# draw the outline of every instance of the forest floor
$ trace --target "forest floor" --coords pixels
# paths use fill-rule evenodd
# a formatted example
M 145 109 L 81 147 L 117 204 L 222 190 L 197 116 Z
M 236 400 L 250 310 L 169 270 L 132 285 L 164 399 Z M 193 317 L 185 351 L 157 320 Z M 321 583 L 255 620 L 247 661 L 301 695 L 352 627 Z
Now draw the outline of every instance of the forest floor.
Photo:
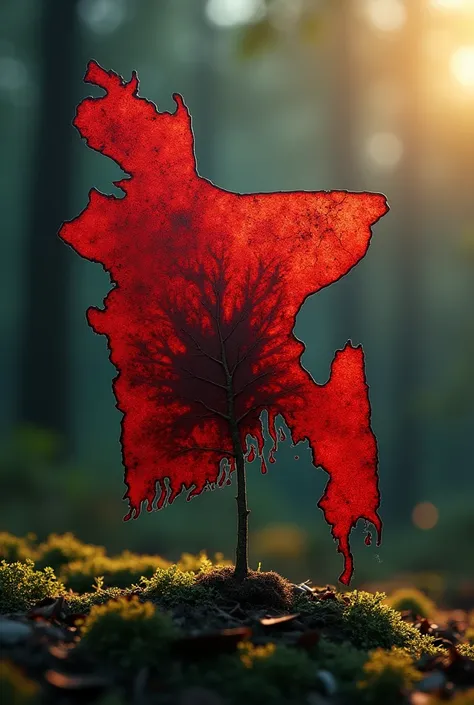
M 295 585 L 276 573 L 252 571 L 243 583 L 236 583 L 228 561 L 186 554 L 174 565 L 157 556 L 142 556 L 126 552 L 117 557 L 108 557 L 103 548 L 83 544 L 71 535 L 53 535 L 42 544 L 0 533 L 0 667 L 0 702 L 5 705 L 65 705 L 83 703 L 106 705 L 437 705 L 448 701 L 456 705 L 474 705 L 474 612 L 442 612 L 427 596 L 411 588 L 392 595 L 355 591 L 342 592 L 331 586 Z

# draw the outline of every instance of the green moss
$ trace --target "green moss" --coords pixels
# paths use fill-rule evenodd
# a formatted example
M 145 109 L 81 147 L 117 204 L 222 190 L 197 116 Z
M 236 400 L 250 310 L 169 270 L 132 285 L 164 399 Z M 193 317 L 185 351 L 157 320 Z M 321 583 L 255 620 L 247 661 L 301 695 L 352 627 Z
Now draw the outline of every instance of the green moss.
M 474 644 L 468 643 L 460 643 L 462 644 L 458 644 L 457 648 L 460 653 L 474 661 Z
M 395 592 L 386 599 L 386 603 L 393 609 L 401 612 L 409 610 L 417 616 L 428 618 L 433 616 L 436 611 L 436 607 L 433 601 L 422 592 L 415 588 L 401 588 Z
M 167 568 L 158 568 L 151 578 L 143 578 L 141 581 L 143 596 L 157 601 L 164 606 L 171 606 L 180 603 L 194 604 L 208 601 L 212 596 L 212 592 L 196 583 L 196 576 L 194 573 L 181 571 L 175 564 Z
M 77 592 L 85 592 L 91 589 L 96 577 L 102 576 L 104 586 L 125 588 L 139 582 L 142 576 L 150 578 L 158 568 L 165 568 L 170 566 L 169 562 L 158 556 L 139 555 L 126 551 L 114 558 L 110 558 L 104 555 L 94 555 L 84 560 L 74 561 L 64 566 L 60 574 L 67 586 Z
M 0 532 L 0 559 L 5 560 L 8 562 L 15 562 L 19 561 L 24 562 L 28 559 L 34 560 L 36 556 L 34 545 L 34 534 L 29 534 L 23 538 L 17 537 L 7 532 Z
M 385 597 L 385 593 L 377 593 L 373 594 L 362 591 L 354 591 L 347 594 L 348 601 L 343 610 L 343 625 L 348 637 L 353 644 L 361 648 L 370 649 L 378 648 L 389 649 L 393 646 L 406 648 L 410 653 L 417 655 L 425 651 L 429 653 L 436 653 L 436 649 L 433 645 L 433 639 L 424 636 L 413 626 L 403 621 L 399 613 L 383 603 Z
M 4 560 L 0 564 L 0 612 L 13 612 L 26 610 L 30 608 L 38 601 L 47 597 L 55 597 L 65 592 L 65 587 L 56 577 L 51 567 L 43 570 L 36 570 L 33 562 L 28 558 L 25 563 L 21 562 L 8 563 Z
M 310 600 L 305 597 L 296 598 L 294 608 L 302 613 L 313 617 L 314 626 L 325 629 L 339 639 L 348 641 L 357 648 L 368 650 L 378 648 L 389 649 L 393 646 L 404 647 L 415 656 L 424 652 L 431 654 L 437 653 L 437 649 L 433 644 L 433 638 L 423 635 L 413 626 L 403 621 L 400 614 L 384 603 L 385 593 L 370 593 L 358 590 L 342 594 L 337 594 L 335 599 L 322 600 L 317 598 Z
M 58 575 L 65 565 L 74 561 L 83 561 L 92 559 L 101 556 L 105 556 L 105 548 L 101 546 L 97 546 L 84 543 L 79 540 L 71 533 L 66 533 L 61 535 L 53 533 L 48 537 L 46 541 L 40 544 L 38 548 L 36 561 L 38 568 L 52 567 Z
M 148 666 L 158 671 L 167 659 L 170 643 L 177 637 L 177 632 L 168 615 L 159 612 L 151 602 L 141 602 L 136 595 L 129 599 L 122 597 L 109 601 L 102 605 L 94 605 L 83 623 L 81 631 L 82 637 L 78 648 L 91 654 L 110 667 L 132 670 Z
M 416 682 L 422 678 L 422 674 L 415 668 L 412 658 L 402 648 L 394 647 L 389 651 L 379 649 L 373 650 L 363 668 L 364 676 L 357 684 L 363 695 L 363 702 L 375 705 L 382 703 L 389 705 L 400 703 L 403 693 L 411 689 Z
M 0 661 L 0 701 L 6 705 L 37 705 L 39 702 L 39 686 L 25 675 L 23 671 L 10 661 L 5 659 Z
M 255 705 L 266 703 L 278 705 L 290 702 L 303 702 L 305 695 L 312 689 L 317 688 L 317 670 L 314 663 L 305 651 L 283 646 L 278 646 L 272 643 L 260 646 L 256 646 L 248 642 L 241 642 L 237 655 L 226 655 L 197 666 L 190 667 L 185 676 L 188 682 L 194 685 L 200 685 L 216 691 L 226 698 L 229 703 Z
M 85 614 L 89 612 L 94 605 L 100 605 L 104 604 L 110 600 L 122 597 L 126 597 L 131 593 L 131 589 L 110 588 L 106 588 L 82 594 L 66 594 L 66 602 L 71 612 L 79 614 Z
M 322 638 L 313 650 L 311 654 L 319 669 L 330 671 L 335 678 L 338 685 L 338 689 L 345 693 L 354 691 L 354 684 L 362 677 L 363 671 L 363 667 L 367 659 L 367 653 L 352 646 L 349 642 L 345 642 L 337 644 L 324 638 Z

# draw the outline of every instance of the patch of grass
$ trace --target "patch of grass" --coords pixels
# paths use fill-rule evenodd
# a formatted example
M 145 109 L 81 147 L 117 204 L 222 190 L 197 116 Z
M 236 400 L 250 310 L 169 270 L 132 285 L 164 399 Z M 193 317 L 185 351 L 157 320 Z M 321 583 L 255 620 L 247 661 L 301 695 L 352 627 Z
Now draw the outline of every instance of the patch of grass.
M 38 546 L 36 562 L 38 568 L 51 567 L 59 575 L 61 570 L 65 565 L 75 561 L 81 561 L 90 560 L 101 556 L 105 556 L 105 548 L 101 546 L 97 546 L 85 543 L 76 538 L 71 532 L 63 534 L 52 534 L 48 536 L 47 540 Z
M 168 568 L 171 564 L 159 556 L 138 555 L 125 550 L 121 555 L 111 558 L 104 555 L 94 555 L 83 560 L 74 561 L 65 565 L 61 571 L 60 576 L 68 587 L 79 593 L 90 591 L 95 579 L 99 576 L 103 577 L 103 583 L 105 587 L 114 587 L 125 588 L 139 582 L 142 576 L 150 578 L 158 568 Z
M 385 601 L 388 606 L 397 611 L 401 612 L 409 610 L 417 616 L 424 618 L 430 618 L 436 613 L 436 607 L 433 601 L 422 592 L 415 588 L 400 588 L 391 594 Z
M 368 659 L 363 668 L 364 676 L 356 685 L 363 691 L 363 702 L 373 705 L 385 704 L 383 705 L 397 705 L 401 700 L 403 696 L 416 682 L 422 678 L 422 674 L 415 668 L 413 660 L 409 654 L 401 648 L 394 647 L 389 651 L 378 649 L 371 652 Z
M 289 609 L 293 601 L 293 587 L 290 582 L 275 572 L 250 571 L 247 577 L 242 581 L 237 581 L 234 577 L 232 567 L 228 566 L 207 571 L 198 575 L 196 579 L 198 585 L 215 590 L 218 594 L 227 599 L 236 601 L 243 604 L 262 605 L 279 609 Z
M 141 602 L 136 595 L 130 598 L 120 597 L 92 607 L 82 626 L 81 633 L 82 637 L 78 648 L 94 656 L 107 665 L 127 670 L 133 670 L 148 666 L 156 670 L 168 660 L 169 646 L 178 634 L 169 616 L 158 611 L 151 602 Z
M 35 705 L 39 704 L 39 687 L 35 682 L 28 678 L 22 670 L 12 662 L 3 658 L 0 662 L 0 692 L 1 702 L 7 705 Z
M 24 562 L 7 563 L 5 560 L 0 563 L 0 613 L 12 612 L 29 610 L 37 601 L 47 597 L 56 597 L 65 593 L 65 587 L 56 577 L 52 568 L 46 568 L 42 570 L 35 570 L 34 562 L 28 559 Z

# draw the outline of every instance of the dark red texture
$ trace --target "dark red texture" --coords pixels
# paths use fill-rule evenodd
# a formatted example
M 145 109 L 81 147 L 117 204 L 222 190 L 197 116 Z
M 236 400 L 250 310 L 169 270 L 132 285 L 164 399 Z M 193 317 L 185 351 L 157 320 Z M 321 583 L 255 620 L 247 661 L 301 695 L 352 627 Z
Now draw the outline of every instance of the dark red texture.
M 340 192 L 301 192 L 239 195 L 219 188 L 197 174 L 190 117 L 182 98 L 175 94 L 176 112 L 159 114 L 154 104 L 138 96 L 138 80 L 135 72 L 130 82 L 90 61 L 85 80 L 106 89 L 104 97 L 84 99 L 73 122 L 90 147 L 115 160 L 130 177 L 116 183 L 126 194 L 122 199 L 91 190 L 86 210 L 61 228 L 60 237 L 85 258 L 102 263 L 116 285 L 104 300 L 104 309 L 89 308 L 87 320 L 96 333 L 107 335 L 111 360 L 119 372 L 113 383 L 118 408 L 124 413 L 121 438 L 130 511 L 125 519 L 138 517 L 143 501 L 149 511 L 172 502 L 185 487 L 192 496 L 225 481 L 219 462 L 226 456 L 232 473 L 235 464 L 230 436 L 221 351 L 225 352 L 227 369 L 232 370 L 236 412 L 244 453 L 255 454 L 247 445 L 247 433 L 254 437 L 263 473 L 267 471 L 260 414 L 267 409 L 273 446 L 267 459 L 272 463 L 279 442 L 274 419 L 281 413 L 290 429 L 294 443 L 309 439 L 315 467 L 321 465 L 330 477 L 320 505 L 346 562 L 340 580 L 348 585 L 353 571 L 348 534 L 361 517 L 374 524 L 381 539 L 376 441 L 370 427 L 370 409 L 362 348 L 349 344 L 335 354 L 328 383 L 319 386 L 299 362 L 305 346 L 293 336 L 295 318 L 306 297 L 343 277 L 366 253 L 373 225 L 388 209 L 384 195 Z

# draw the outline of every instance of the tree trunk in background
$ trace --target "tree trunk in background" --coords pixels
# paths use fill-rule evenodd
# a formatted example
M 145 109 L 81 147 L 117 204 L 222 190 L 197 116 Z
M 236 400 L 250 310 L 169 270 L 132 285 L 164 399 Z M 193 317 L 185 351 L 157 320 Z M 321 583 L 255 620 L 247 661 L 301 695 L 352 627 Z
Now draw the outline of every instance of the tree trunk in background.
M 339 190 L 360 190 L 358 173 L 355 161 L 354 136 L 357 100 L 357 70 L 355 66 L 351 42 L 354 30 L 353 7 L 352 0 L 345 2 L 337 2 L 329 9 L 334 13 L 332 18 L 333 36 L 333 60 L 334 74 L 332 78 L 331 152 L 333 183 L 332 188 Z M 336 306 L 335 345 L 341 349 L 352 335 L 355 343 L 358 331 L 359 303 L 356 269 L 333 285 Z
M 31 423 L 54 430 L 67 437 L 69 432 L 68 355 L 68 317 L 71 252 L 56 235 L 64 219 L 71 218 L 71 185 L 74 130 L 71 125 L 74 114 L 75 63 L 78 44 L 76 0 L 42 0 L 39 25 L 38 52 L 39 76 L 37 90 L 39 104 L 29 200 L 29 222 L 25 246 L 23 279 L 24 309 L 21 349 L 18 409 L 17 415 L 19 423 Z M 31 110 L 32 118 L 37 111 Z
M 411 521 L 411 512 L 415 504 L 422 499 L 420 495 L 423 455 L 420 423 L 414 407 L 417 393 L 420 389 L 420 373 L 423 368 L 423 335 L 422 331 L 423 315 L 421 299 L 423 262 L 423 239 L 422 228 L 423 194 L 421 180 L 423 126 L 422 121 L 422 53 L 423 21 L 420 0 L 413 0 L 407 6 L 407 19 L 403 39 L 404 115 L 402 127 L 402 138 L 404 145 L 404 166 L 400 182 L 399 212 L 397 216 L 398 230 L 396 234 L 397 260 L 394 264 L 398 272 L 398 329 L 396 338 L 398 345 L 396 359 L 394 397 L 397 425 L 395 432 L 394 465 L 391 478 L 390 498 L 393 515 L 398 522 L 405 524 Z

